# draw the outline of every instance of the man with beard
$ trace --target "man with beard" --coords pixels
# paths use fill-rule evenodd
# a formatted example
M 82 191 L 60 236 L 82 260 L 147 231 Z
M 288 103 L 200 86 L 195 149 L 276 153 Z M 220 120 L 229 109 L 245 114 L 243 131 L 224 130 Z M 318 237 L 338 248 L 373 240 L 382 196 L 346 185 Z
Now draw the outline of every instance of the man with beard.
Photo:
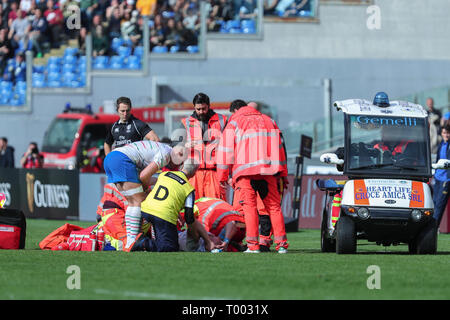
M 195 175 L 189 180 L 196 191 L 196 199 L 203 197 L 220 198 L 226 201 L 226 195 L 225 188 L 221 187 L 216 176 L 216 149 L 227 120 L 226 116 L 214 112 L 210 107 L 210 99 L 205 93 L 197 93 L 193 99 L 194 111 L 192 115 L 181 120 L 186 130 L 186 147 L 190 149 L 189 157 L 196 163 L 200 165 Z

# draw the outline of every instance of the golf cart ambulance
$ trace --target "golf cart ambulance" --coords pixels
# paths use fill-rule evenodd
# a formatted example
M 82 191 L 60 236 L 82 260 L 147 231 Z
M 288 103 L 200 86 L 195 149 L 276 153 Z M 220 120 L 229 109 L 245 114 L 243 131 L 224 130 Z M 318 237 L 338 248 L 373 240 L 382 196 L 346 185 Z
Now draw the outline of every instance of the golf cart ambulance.
M 427 113 L 422 106 L 403 101 L 393 101 L 381 106 L 373 104 L 368 100 L 352 99 L 333 103 L 338 111 L 344 112 L 345 135 L 343 158 L 334 153 L 321 154 L 320 160 L 325 163 L 343 166 L 343 174 L 349 179 L 345 181 L 319 180 L 315 181 L 321 190 L 327 192 L 325 207 L 323 211 L 321 233 L 321 248 L 323 252 L 356 253 L 358 238 L 386 246 L 407 243 L 410 254 L 434 254 L 437 250 L 437 227 L 433 215 L 433 202 L 430 188 L 427 183 L 432 175 L 428 120 Z M 332 201 L 333 196 L 341 193 L 340 211 L 337 223 L 333 223 L 331 211 L 336 201 Z M 449 168 L 449 160 L 442 160 L 432 166 L 436 169 Z

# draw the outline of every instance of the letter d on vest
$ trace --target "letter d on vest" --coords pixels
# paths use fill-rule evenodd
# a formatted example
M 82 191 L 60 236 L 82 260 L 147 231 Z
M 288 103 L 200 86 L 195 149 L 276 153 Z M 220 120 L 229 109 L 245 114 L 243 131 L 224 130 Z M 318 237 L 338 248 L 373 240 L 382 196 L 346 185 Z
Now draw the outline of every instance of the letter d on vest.
M 166 187 L 162 186 L 159 186 L 155 194 L 154 199 L 162 201 L 166 199 L 168 197 L 169 191 Z

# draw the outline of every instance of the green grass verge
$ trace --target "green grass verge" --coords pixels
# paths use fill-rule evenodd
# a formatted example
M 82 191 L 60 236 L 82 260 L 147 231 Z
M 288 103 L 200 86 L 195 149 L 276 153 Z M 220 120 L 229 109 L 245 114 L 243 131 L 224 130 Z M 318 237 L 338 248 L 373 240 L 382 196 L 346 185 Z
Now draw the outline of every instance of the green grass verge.
M 226 253 L 215 254 L 207 253 L 90 252 L 42 251 L 37 244 L 48 234 L 65 222 L 56 221 L 28 219 L 26 250 L 0 250 L 0 300 L 15 299 L 64 299 L 104 300 L 123 299 L 168 299 L 173 300 L 228 299 L 285 300 L 316 299 L 450 299 L 450 293 L 450 235 L 439 234 L 438 255 L 408 255 L 406 245 L 383 247 L 359 241 L 357 255 L 340 255 L 320 252 L 320 234 L 318 230 L 304 230 L 288 234 L 289 254 L 281 255 L 273 252 L 260 254 Z M 380 289 L 368 289 L 367 282 L 371 274 L 366 271 L 371 264 L 380 267 Z M 81 289 L 68 289 L 67 284 L 73 274 L 66 271 L 70 265 L 79 266 Z M 91 223 L 71 221 L 70 223 L 88 227 Z

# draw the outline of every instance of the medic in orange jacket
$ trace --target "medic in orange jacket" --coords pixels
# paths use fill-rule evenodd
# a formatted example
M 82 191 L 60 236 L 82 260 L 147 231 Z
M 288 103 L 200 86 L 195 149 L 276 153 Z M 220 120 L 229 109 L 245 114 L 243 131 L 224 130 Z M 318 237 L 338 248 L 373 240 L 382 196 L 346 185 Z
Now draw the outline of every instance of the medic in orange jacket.
M 245 236 L 245 225 L 243 216 L 228 203 L 222 199 L 203 197 L 196 200 L 194 206 L 194 214 L 196 218 L 203 226 L 207 232 L 219 237 L 223 240 L 223 244 L 221 248 L 225 251 L 237 251 L 238 249 L 231 245 L 230 242 L 234 242 L 234 244 L 240 244 Z M 183 219 L 184 212 L 181 212 L 180 215 Z
M 128 205 L 128 201 L 126 199 L 118 190 L 113 183 L 104 185 L 104 193 L 101 199 L 97 208 L 97 222 L 104 216 L 106 209 L 112 209 L 116 208 L 121 211 L 125 212 Z
M 230 241 L 237 243 L 241 243 L 245 236 L 245 232 L 242 230 L 245 228 L 243 216 L 239 212 L 234 210 L 233 206 L 223 200 L 215 198 L 208 198 L 204 197 L 196 200 L 195 205 L 198 209 L 198 214 L 197 219 L 205 228 L 209 232 L 219 237 L 223 233 L 224 250 L 234 251 L 231 246 L 229 246 Z
M 281 201 L 278 186 L 279 177 L 287 177 L 286 155 L 284 151 L 281 133 L 275 122 L 241 100 L 234 100 L 230 106 L 230 110 L 237 110 L 231 117 L 222 134 L 216 156 L 218 180 L 222 183 L 227 182 L 231 171 L 232 185 L 240 194 L 241 211 L 243 212 L 246 226 L 246 240 L 249 252 L 259 252 L 259 221 L 257 209 L 257 201 L 256 192 L 260 195 L 265 207 L 269 213 L 273 229 L 276 248 L 280 253 L 285 252 L 288 246 L 281 206 Z
M 380 142 L 374 145 L 374 149 L 377 149 L 383 152 L 387 151 L 391 151 L 391 154 L 394 156 L 399 154 L 403 154 L 405 150 L 409 143 L 413 142 L 413 140 L 402 140 L 397 145 L 393 146 Z
M 227 120 L 226 116 L 217 113 L 210 109 L 209 97 L 206 94 L 200 93 L 193 98 L 194 110 L 192 115 L 181 120 L 186 130 L 186 146 L 191 148 L 190 158 L 193 158 L 200 166 L 195 175 L 189 181 L 196 191 L 196 199 L 203 197 L 214 197 L 226 200 L 226 194 L 225 189 L 220 186 L 216 173 L 216 150 L 222 132 L 225 126 Z

